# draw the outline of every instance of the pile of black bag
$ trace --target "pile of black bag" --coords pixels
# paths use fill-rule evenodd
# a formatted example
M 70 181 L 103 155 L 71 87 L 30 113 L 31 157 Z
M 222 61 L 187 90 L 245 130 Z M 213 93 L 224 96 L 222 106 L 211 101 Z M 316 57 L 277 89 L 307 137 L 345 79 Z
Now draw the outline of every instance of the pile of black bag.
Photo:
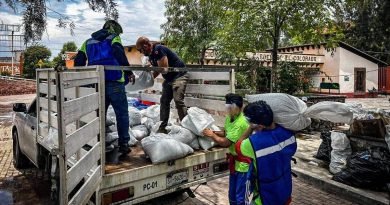
M 389 150 L 381 147 L 370 147 L 369 149 L 352 154 L 348 159 L 346 168 L 340 172 L 334 175 L 332 179 L 339 182 L 352 186 L 362 188 L 366 188 L 378 191 L 385 191 L 388 189 L 387 185 L 390 184 L 390 154 Z

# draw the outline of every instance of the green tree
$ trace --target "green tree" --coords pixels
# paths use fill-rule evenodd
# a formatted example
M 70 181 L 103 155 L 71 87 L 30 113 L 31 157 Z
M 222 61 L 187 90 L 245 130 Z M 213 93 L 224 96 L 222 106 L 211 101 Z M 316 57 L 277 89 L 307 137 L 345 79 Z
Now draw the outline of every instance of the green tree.
M 309 87 L 313 84 L 310 80 L 310 75 L 314 72 L 312 68 L 305 68 L 299 67 L 297 63 L 293 62 L 282 62 L 280 63 L 279 64 L 278 73 L 278 77 L 276 82 L 277 90 L 284 93 L 291 94 L 296 94 L 300 92 L 309 92 Z
M 204 59 L 206 50 L 213 47 L 215 44 L 216 37 L 215 33 L 218 25 L 218 13 L 220 9 L 218 8 L 217 4 L 220 0 L 167 0 L 165 3 L 166 10 L 165 15 L 167 18 L 167 22 L 160 26 L 164 29 L 164 33 L 162 36 L 163 41 L 170 47 L 174 49 L 186 62 L 191 61 L 199 61 L 202 65 Z
M 60 52 L 56 57 L 54 57 L 53 61 L 53 65 L 58 65 L 65 66 L 65 60 L 62 59 L 62 55 L 66 53 L 65 52 L 69 51 L 73 52 L 77 51 L 77 47 L 75 43 L 76 42 L 66 42 L 63 46 L 63 47 Z
M 347 0 L 340 8 L 337 17 L 339 24 L 343 27 L 345 34 L 345 41 L 349 44 L 354 46 L 390 64 L 390 0 Z
M 4 4 L 7 5 L 16 12 L 17 9 L 22 9 L 23 16 L 24 38 L 25 42 L 40 40 L 46 28 L 47 16 L 47 10 L 51 10 L 58 14 L 58 26 L 65 28 L 69 27 L 72 33 L 75 26 L 74 22 L 68 17 L 51 9 L 46 6 L 49 0 L 0 0 L 0 7 Z M 85 0 L 93 11 L 99 12 L 103 11 L 106 15 L 106 19 L 118 19 L 117 3 L 113 0 Z M 65 5 L 65 0 L 57 0 L 60 2 L 64 2 Z
M 278 66 L 277 57 L 277 51 L 281 43 L 282 37 L 288 37 L 293 44 L 304 43 L 317 43 L 326 41 L 332 43 L 341 38 L 340 31 L 334 26 L 332 18 L 332 8 L 341 0 L 314 0 L 310 1 L 294 0 L 287 0 L 281 1 L 277 0 L 259 1 L 233 0 L 227 0 L 223 9 L 229 18 L 224 21 L 226 26 L 222 26 L 223 29 L 218 32 L 221 34 L 224 47 L 232 53 L 237 52 L 242 56 L 242 52 L 267 48 L 272 47 L 272 55 L 271 84 L 274 84 Z M 273 87 L 271 85 L 271 93 Z
M 32 44 L 34 45 L 28 47 L 24 53 L 24 69 L 23 73 L 24 77 L 31 78 L 35 78 L 36 75 L 35 70 L 40 67 L 38 63 L 41 59 L 43 62 L 42 68 L 47 67 L 51 67 L 51 63 L 49 59 L 51 55 L 51 51 L 45 46 L 38 44 Z

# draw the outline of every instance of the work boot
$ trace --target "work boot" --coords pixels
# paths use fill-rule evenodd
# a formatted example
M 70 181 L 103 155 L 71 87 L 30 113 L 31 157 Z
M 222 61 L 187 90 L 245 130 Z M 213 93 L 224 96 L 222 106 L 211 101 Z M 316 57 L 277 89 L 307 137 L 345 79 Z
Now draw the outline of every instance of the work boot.
M 168 134 L 168 132 L 165 127 L 159 127 L 159 130 L 158 128 L 157 133 L 161 133 Z
M 119 151 L 122 155 L 126 155 L 131 152 L 131 149 L 130 149 L 128 144 L 124 144 L 119 146 Z

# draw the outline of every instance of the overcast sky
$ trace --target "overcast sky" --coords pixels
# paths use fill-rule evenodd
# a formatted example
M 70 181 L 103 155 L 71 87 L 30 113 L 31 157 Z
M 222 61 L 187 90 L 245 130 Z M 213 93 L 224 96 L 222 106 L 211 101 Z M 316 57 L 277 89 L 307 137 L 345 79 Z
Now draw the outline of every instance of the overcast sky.
M 90 37 L 91 33 L 101 28 L 104 23 L 105 14 L 101 13 L 93 12 L 83 0 L 75 0 L 60 2 L 47 0 L 48 13 L 47 24 L 47 29 L 42 38 L 41 43 L 49 48 L 52 52 L 52 57 L 57 55 L 60 51 L 64 43 L 70 41 L 74 41 L 79 48 L 83 42 Z M 133 45 L 138 37 L 142 35 L 148 36 L 151 40 L 158 40 L 163 31 L 159 26 L 167 20 L 164 16 L 165 9 L 164 4 L 164 0 L 118 0 L 119 22 L 122 26 L 125 33 L 121 35 L 123 45 Z M 22 11 L 15 12 L 4 5 L 0 9 L 0 23 L 11 24 L 21 24 L 22 17 L 21 15 Z M 76 25 L 73 37 L 70 33 L 70 29 L 57 28 L 59 14 L 49 10 L 53 10 L 67 16 L 73 20 Z

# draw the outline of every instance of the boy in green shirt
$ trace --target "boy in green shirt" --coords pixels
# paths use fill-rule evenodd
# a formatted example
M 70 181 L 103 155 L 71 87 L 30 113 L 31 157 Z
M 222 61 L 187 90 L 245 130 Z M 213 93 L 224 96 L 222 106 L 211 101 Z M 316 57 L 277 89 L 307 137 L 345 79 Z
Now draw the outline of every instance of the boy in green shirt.
M 228 114 L 226 118 L 224 127 L 226 131 L 221 131 L 219 132 L 206 129 L 203 131 L 203 135 L 212 139 L 218 144 L 223 147 L 229 147 L 229 153 L 228 155 L 230 171 L 229 186 L 229 200 L 231 205 L 245 205 L 245 188 L 246 174 L 249 168 L 249 165 L 251 161 L 250 158 L 242 156 L 241 154 L 237 154 L 235 150 L 235 145 L 236 143 L 249 127 L 249 125 L 242 112 L 243 102 L 243 98 L 236 94 L 232 94 L 225 95 L 226 101 L 226 110 Z

